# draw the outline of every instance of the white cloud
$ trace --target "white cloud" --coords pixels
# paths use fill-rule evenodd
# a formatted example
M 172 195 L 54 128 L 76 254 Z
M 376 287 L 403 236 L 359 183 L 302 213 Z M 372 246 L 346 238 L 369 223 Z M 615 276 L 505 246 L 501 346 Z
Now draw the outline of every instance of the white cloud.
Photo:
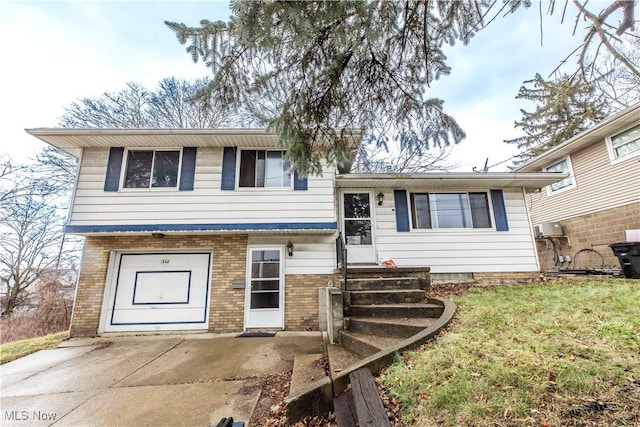
M 0 54 L 3 64 L 0 74 L 3 84 L 0 124 L 3 134 L 0 144 L 0 150 L 21 161 L 33 155 L 43 144 L 26 133 L 24 128 L 56 126 L 65 106 L 78 99 L 96 97 L 106 91 L 122 90 L 126 82 L 135 81 L 152 88 L 163 78 L 174 75 L 182 78 L 193 79 L 207 75 L 208 71 L 203 64 L 194 64 L 171 30 L 164 25 L 164 20 L 174 20 L 196 25 L 210 10 L 220 18 L 225 17 L 227 4 L 220 2 L 211 3 L 193 2 L 180 3 L 72 2 L 39 3 L 31 2 L 11 2 L 0 5 Z
M 5 2 L 0 2 L 0 47 L 2 90 L 2 104 L 0 149 L 22 159 L 41 146 L 38 140 L 25 133 L 23 128 L 56 126 L 65 106 L 80 98 L 98 96 L 105 91 L 121 90 L 127 81 L 135 81 L 152 88 L 163 78 L 174 75 L 182 78 L 191 79 L 207 75 L 208 71 L 202 63 L 194 64 L 174 35 L 164 24 L 165 19 L 196 26 L 203 17 L 212 20 L 228 18 L 228 2 Z M 581 41 L 580 35 L 571 38 L 572 22 L 559 25 L 559 16 L 543 16 L 544 46 L 540 46 L 538 2 L 530 8 L 498 20 L 479 32 L 467 46 L 456 46 L 445 50 L 453 72 L 434 84 L 428 95 L 445 99 L 445 110 L 456 118 L 468 135 L 466 140 L 453 150 L 451 160 L 461 163 L 460 170 L 470 170 L 472 166 L 481 167 L 488 156 L 490 165 L 514 154 L 515 150 L 501 141 L 518 136 L 512 125 L 520 116 L 519 109 L 527 104 L 515 99 L 519 86 L 537 72 L 545 76 Z

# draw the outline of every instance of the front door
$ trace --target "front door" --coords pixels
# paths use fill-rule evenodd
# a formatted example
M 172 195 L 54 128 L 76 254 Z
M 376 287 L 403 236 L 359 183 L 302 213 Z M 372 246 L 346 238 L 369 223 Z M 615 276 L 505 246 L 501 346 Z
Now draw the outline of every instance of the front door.
M 374 263 L 376 260 L 374 246 L 374 239 L 372 227 L 372 214 L 371 203 L 374 195 L 370 192 L 343 192 L 342 197 L 343 202 L 342 204 L 343 232 L 348 252 L 348 263 L 352 264 L 359 263 Z
M 284 274 L 282 248 L 249 248 L 245 304 L 245 328 L 273 328 L 282 329 L 284 325 Z

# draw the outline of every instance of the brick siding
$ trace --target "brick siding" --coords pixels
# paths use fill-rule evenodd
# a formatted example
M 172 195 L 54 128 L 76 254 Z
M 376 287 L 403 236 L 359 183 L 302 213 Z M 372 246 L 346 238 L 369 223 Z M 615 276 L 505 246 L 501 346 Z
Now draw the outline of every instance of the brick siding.
M 526 283 L 530 283 L 540 277 L 540 272 L 486 272 L 484 273 L 473 273 L 473 282 L 483 284 L 503 284 Z
M 115 250 L 130 251 L 203 249 L 213 251 L 213 262 L 212 281 L 209 300 L 211 306 L 209 318 L 209 331 L 214 332 L 226 332 L 243 330 L 244 289 L 233 289 L 232 284 L 233 280 L 244 280 L 246 272 L 246 255 L 247 235 L 221 236 L 182 236 L 166 236 L 162 239 L 149 236 L 94 236 L 86 238 L 84 248 L 75 304 L 73 312 L 70 333 L 72 337 L 83 336 L 95 336 L 98 330 L 106 280 L 110 251 Z
M 209 331 L 218 333 L 242 331 L 244 323 L 244 305 L 245 293 L 244 289 L 234 289 L 232 282 L 237 281 L 244 282 L 246 274 L 247 235 L 219 236 L 166 236 L 162 238 L 155 238 L 148 236 L 94 236 L 86 237 L 76 299 L 71 322 L 71 337 L 95 336 L 98 331 L 107 275 L 110 250 L 131 251 L 204 249 L 213 251 L 213 267 L 210 297 Z M 333 275 L 286 275 L 285 280 L 285 330 L 319 330 L 318 301 L 318 288 L 326 286 L 329 279 L 337 283 L 337 278 Z
M 625 230 L 632 229 L 640 229 L 640 202 L 599 212 L 567 219 L 560 221 L 565 237 L 554 239 L 558 254 L 564 256 L 569 255 L 574 261 L 557 266 L 564 268 L 574 267 L 585 268 L 600 267 L 602 263 L 600 257 L 590 250 L 594 250 L 602 255 L 605 267 L 619 267 L 619 262 L 608 245 L 611 243 L 622 242 L 626 239 Z M 542 270 L 554 267 L 553 248 L 550 242 L 546 239 L 536 239 L 538 253 Z M 590 249 L 581 253 L 577 253 L 584 249 Z
M 285 330 L 292 330 L 300 331 L 309 330 L 319 330 L 318 297 L 318 289 L 327 286 L 328 281 L 332 281 L 337 284 L 337 276 L 333 275 L 287 275 L 285 287 L 286 291 L 285 296 Z

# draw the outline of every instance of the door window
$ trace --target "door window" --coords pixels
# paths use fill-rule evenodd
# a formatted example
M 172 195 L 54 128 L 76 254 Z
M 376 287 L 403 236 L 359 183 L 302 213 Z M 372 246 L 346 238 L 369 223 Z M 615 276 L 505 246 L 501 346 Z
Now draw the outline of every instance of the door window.
M 280 294 L 280 250 L 252 250 L 251 255 L 251 290 L 250 309 L 270 309 L 279 308 Z
M 355 194 L 344 194 L 344 227 L 346 240 L 346 244 L 351 245 L 372 245 L 371 222 L 370 197 L 369 193 L 357 193 Z

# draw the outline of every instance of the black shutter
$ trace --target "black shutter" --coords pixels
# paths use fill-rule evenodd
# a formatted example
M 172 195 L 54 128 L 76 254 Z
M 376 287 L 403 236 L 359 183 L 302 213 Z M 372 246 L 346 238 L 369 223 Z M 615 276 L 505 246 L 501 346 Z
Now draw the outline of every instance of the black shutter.
M 108 162 L 106 172 L 104 187 L 104 191 L 118 191 L 124 150 L 124 147 L 110 147 Z
M 195 169 L 196 163 L 197 147 L 183 147 L 182 158 L 179 191 L 193 191 L 194 187 Z
M 221 190 L 235 190 L 236 161 L 237 147 L 224 147 L 222 166 L 221 186 Z
M 497 231 L 509 231 L 506 209 L 504 200 L 503 191 L 499 189 L 490 189 L 491 199 L 492 205 L 494 213 L 496 228 Z
M 307 178 L 300 178 L 297 172 L 298 171 L 294 171 L 294 190 L 302 190 L 306 191 L 308 188 L 308 182 Z
M 394 190 L 394 196 L 396 219 L 397 232 L 410 232 L 409 216 L 407 200 L 407 194 L 406 190 Z

